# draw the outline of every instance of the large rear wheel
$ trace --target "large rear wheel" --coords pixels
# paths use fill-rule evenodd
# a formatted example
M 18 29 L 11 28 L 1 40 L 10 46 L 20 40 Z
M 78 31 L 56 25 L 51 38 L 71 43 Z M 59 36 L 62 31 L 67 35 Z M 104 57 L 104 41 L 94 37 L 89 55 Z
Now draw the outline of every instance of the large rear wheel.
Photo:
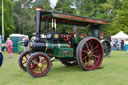
M 35 52 L 37 53 L 33 53 L 28 60 L 27 65 L 27 70 L 30 75 L 34 77 L 42 77 L 46 75 L 49 71 L 51 67 L 51 62 L 49 56 L 44 53 L 40 52 Z
M 101 45 L 99 40 L 97 38 L 91 37 L 87 37 L 89 38 L 84 38 L 84 39 L 80 41 L 80 44 L 79 42 L 76 52 L 77 50 L 76 54 L 77 56 L 77 60 L 80 66 L 85 70 L 93 70 L 99 67 L 102 62 L 103 56 L 103 50 L 102 45 Z

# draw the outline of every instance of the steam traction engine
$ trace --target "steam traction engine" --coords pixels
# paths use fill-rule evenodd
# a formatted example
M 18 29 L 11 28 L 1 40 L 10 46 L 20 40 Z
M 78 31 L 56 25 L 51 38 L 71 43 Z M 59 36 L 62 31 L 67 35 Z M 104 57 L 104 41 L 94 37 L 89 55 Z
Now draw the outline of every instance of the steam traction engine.
M 34 77 L 41 77 L 46 75 L 49 71 L 51 67 L 52 58 L 54 57 L 56 59 L 60 60 L 64 65 L 69 66 L 73 66 L 79 64 L 82 69 L 87 70 L 93 70 L 98 68 L 102 62 L 103 56 L 103 49 L 102 45 L 99 40 L 100 39 L 101 39 L 104 37 L 103 32 L 103 25 L 109 23 L 108 21 L 95 19 L 91 18 L 78 16 L 64 13 L 60 13 L 51 11 L 46 11 L 42 9 L 37 7 L 36 10 L 36 32 L 35 39 L 30 41 L 29 45 L 29 49 L 31 50 L 22 53 L 19 58 L 19 65 L 22 70 L 26 71 L 31 75 Z M 64 24 L 74 26 L 72 25 L 78 26 L 85 27 L 89 25 L 91 30 L 91 34 L 90 34 L 84 29 L 78 29 L 71 33 L 65 33 L 63 30 L 63 33 L 60 33 L 56 31 L 57 29 L 57 24 Z M 46 28 L 42 30 L 46 32 L 45 35 L 41 36 L 41 22 L 45 22 L 47 24 L 43 27 L 47 27 Z M 48 29 L 47 23 L 50 23 L 51 27 L 50 26 L 51 30 Z

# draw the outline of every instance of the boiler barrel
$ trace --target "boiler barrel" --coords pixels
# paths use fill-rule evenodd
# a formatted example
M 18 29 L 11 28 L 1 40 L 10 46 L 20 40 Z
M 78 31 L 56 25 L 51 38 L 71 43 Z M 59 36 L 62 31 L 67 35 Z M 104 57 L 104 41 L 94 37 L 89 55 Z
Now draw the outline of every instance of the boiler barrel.
M 32 43 L 30 44 L 30 48 L 32 48 L 32 51 L 46 51 L 48 49 L 53 49 L 54 47 L 63 48 L 69 48 L 71 46 L 69 44 L 65 43 L 58 43 L 44 42 L 45 41 L 41 42 L 37 41 L 33 41 L 29 43 Z

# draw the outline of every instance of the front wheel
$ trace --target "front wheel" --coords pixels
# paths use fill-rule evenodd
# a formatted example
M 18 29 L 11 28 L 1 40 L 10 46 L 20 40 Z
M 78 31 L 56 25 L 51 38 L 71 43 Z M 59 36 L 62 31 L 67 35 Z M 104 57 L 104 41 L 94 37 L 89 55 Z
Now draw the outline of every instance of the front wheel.
M 18 63 L 20 68 L 24 71 L 26 71 L 26 64 L 28 59 L 30 55 L 30 51 L 26 51 L 22 53 L 19 57 Z
M 83 38 L 85 39 L 81 40 L 77 47 L 77 51 L 76 49 L 77 53 L 76 51 L 77 60 L 80 66 L 85 70 L 92 70 L 97 69 L 100 65 L 102 61 L 103 57 L 103 50 L 102 46 L 100 42 L 97 38 L 91 37 L 87 37 L 89 38 Z
M 33 53 L 28 60 L 27 65 L 27 70 L 30 75 L 34 77 L 42 77 L 46 75 L 49 71 L 51 67 L 51 62 L 49 56 L 44 53 L 40 52 L 35 52 L 37 53 Z

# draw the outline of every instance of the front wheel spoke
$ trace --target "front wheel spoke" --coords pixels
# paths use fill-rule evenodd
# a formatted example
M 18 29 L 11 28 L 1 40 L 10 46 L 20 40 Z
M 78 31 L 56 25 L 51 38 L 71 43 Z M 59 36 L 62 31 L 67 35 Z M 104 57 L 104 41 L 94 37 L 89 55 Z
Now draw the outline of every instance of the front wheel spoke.
M 28 60 L 27 56 L 24 57 Z
M 42 57 L 38 57 L 40 58 L 40 64 L 42 61 Z
M 35 68 L 31 70 L 34 72 L 35 71 L 38 71 L 38 67 Z
M 31 68 L 33 68 L 35 65 L 36 64 L 31 64 Z
M 27 60 L 25 59 L 21 60 L 27 62 Z
M 45 61 L 45 59 L 43 59 L 41 63 Z
M 42 65 L 47 65 L 49 63 L 45 62 L 47 63 L 43 63 Z
M 44 67 L 40 68 L 40 71 L 43 72 L 42 68 Z
M 21 64 L 24 64 L 28 61 L 26 61 Z
M 38 67 L 36 67 L 36 71 L 38 71 Z
M 34 60 L 32 60 L 33 63 L 37 64 L 39 63 Z

